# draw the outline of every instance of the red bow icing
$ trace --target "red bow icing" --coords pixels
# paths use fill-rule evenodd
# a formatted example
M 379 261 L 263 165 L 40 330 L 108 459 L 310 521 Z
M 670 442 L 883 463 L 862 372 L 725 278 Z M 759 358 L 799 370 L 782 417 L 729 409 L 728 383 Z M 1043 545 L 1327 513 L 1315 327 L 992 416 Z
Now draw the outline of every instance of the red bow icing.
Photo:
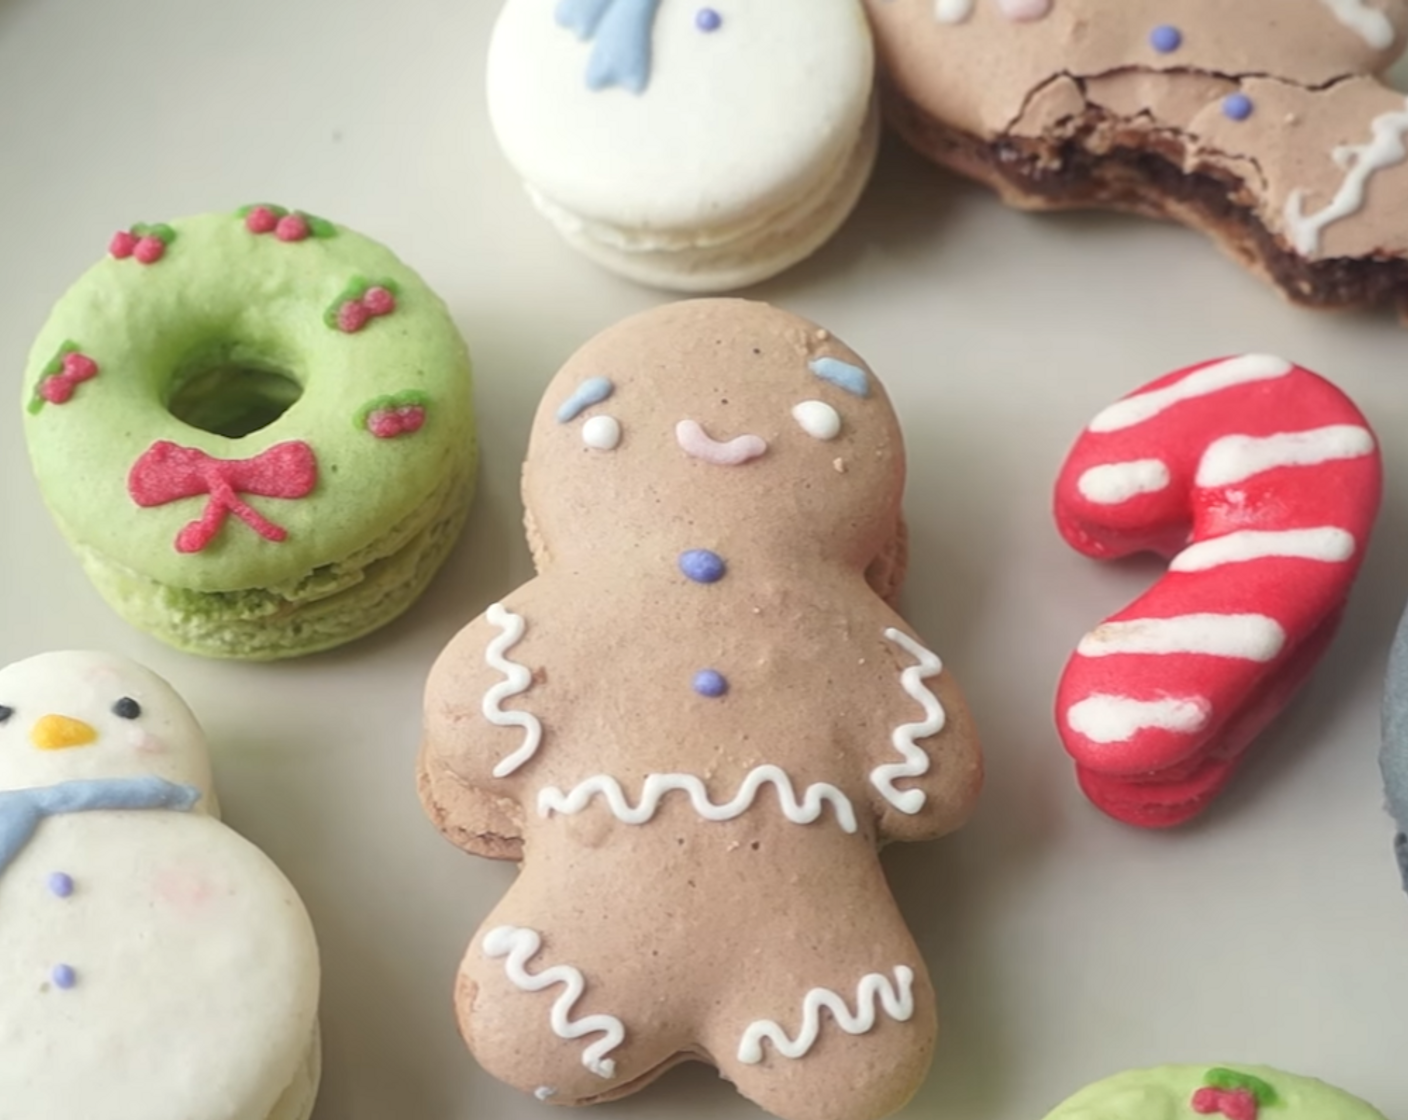
M 302 499 L 314 489 L 317 481 L 317 462 L 312 448 L 302 441 L 282 442 L 251 458 L 242 460 L 220 460 L 198 449 L 184 447 L 168 441 L 156 441 L 134 464 L 128 476 L 128 492 L 137 505 L 148 508 L 204 494 L 210 497 L 200 518 L 186 525 L 175 538 L 176 551 L 189 554 L 203 550 L 218 532 L 231 512 L 267 541 L 283 542 L 288 531 L 264 518 L 238 496 L 246 494 L 287 499 Z

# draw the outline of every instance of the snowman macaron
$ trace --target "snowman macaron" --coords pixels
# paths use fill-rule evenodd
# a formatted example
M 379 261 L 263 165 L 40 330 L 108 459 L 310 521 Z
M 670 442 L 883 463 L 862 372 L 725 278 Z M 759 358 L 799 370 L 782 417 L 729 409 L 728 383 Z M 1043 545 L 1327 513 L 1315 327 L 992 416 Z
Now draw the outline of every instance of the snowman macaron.
M 47 653 L 0 669 L 0 1115 L 13 1120 L 307 1120 L 319 1080 L 318 953 L 309 918 L 295 890 L 265 855 L 219 821 L 203 732 L 182 700 L 155 674 L 123 658 L 99 653 Z
M 572 245 L 608 269 L 647 285 L 695 293 L 725 291 L 761 281 L 799 262 L 825 243 L 849 215 L 869 178 L 878 146 L 879 124 L 873 105 L 874 50 L 864 12 L 854 0 L 506 0 L 492 36 L 487 67 L 488 105 L 493 128 L 509 161 L 524 179 L 532 201 Z

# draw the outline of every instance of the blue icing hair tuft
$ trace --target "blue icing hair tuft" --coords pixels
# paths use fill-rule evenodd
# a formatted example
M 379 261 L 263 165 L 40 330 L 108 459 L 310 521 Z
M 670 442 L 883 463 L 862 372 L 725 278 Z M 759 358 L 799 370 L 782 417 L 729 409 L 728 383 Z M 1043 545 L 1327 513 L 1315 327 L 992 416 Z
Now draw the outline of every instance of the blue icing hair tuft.
M 650 80 L 652 32 L 660 0 L 558 0 L 554 18 L 558 24 L 573 31 L 583 40 L 592 39 L 594 43 L 587 67 L 586 82 L 589 88 L 597 90 L 618 86 L 638 94 L 644 91 Z
M 614 383 L 606 377 L 594 377 L 583 381 L 566 401 L 560 405 L 556 413 L 556 418 L 559 423 L 568 423 L 575 419 L 588 408 L 609 398 L 614 391 Z
M 869 378 L 865 371 L 859 367 L 830 357 L 821 357 L 809 362 L 810 368 L 816 376 L 835 385 L 848 393 L 861 398 L 868 398 L 870 391 Z

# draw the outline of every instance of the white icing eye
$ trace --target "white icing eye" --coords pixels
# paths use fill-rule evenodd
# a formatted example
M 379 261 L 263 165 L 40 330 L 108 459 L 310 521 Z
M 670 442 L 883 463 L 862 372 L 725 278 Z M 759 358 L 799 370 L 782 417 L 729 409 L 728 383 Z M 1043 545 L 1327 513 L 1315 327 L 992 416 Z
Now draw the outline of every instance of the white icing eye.
M 586 446 L 598 450 L 607 451 L 614 450 L 619 444 L 622 432 L 620 424 L 614 417 L 607 415 L 596 415 L 587 420 L 582 429 L 582 437 Z
M 838 437 L 842 425 L 840 414 L 830 405 L 820 400 L 808 400 L 800 403 L 793 408 L 792 415 L 802 429 L 808 434 L 819 440 L 828 441 Z

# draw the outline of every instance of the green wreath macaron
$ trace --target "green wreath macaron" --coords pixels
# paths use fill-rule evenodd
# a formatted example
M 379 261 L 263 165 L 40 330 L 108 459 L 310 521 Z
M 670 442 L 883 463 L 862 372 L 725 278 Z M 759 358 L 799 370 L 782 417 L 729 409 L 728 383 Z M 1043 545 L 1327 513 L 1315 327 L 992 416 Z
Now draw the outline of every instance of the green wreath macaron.
M 1198 1120 L 1201 1116 L 1228 1120 L 1385 1120 L 1382 1114 L 1364 1101 L 1323 1082 L 1261 1066 L 1214 1066 L 1173 1065 L 1122 1073 L 1087 1087 L 1051 1112 L 1045 1120 Z
M 34 344 L 24 380 L 25 429 L 35 473 L 50 510 L 100 592 L 131 624 L 187 651 L 218 657 L 265 659 L 293 656 L 339 645 L 387 623 L 414 602 L 451 549 L 471 502 L 476 462 L 469 353 L 442 301 L 388 249 L 347 229 L 306 213 L 263 204 L 118 232 L 102 259 L 59 301 Z

